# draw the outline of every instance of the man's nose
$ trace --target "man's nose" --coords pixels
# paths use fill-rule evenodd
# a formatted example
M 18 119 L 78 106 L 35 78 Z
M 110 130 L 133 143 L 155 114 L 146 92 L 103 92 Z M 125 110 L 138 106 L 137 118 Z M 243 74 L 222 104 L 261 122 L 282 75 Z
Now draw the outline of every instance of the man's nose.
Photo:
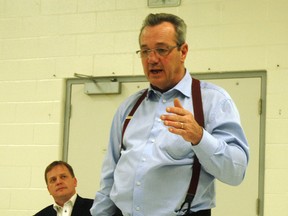
M 61 184 L 63 182 L 61 178 L 57 178 L 56 180 L 56 184 Z
M 148 55 L 147 57 L 148 63 L 153 63 L 158 61 L 159 59 L 159 58 L 155 50 L 151 50 Z

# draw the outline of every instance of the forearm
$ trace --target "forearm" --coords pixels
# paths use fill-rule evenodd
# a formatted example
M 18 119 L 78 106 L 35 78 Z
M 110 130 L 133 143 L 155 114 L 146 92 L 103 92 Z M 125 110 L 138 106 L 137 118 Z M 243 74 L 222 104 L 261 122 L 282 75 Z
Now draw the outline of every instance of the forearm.
M 92 208 L 90 210 L 92 216 L 109 216 L 114 215 L 116 211 L 116 207 L 109 197 L 109 196 L 106 195 L 101 193 L 102 192 L 97 192 L 96 195 Z
M 203 168 L 209 173 L 219 180 L 225 183 L 232 185 L 237 185 L 241 183 L 244 177 L 246 169 L 248 162 L 248 147 L 246 143 L 245 137 L 233 137 L 226 134 L 221 139 L 208 133 L 207 131 L 203 130 L 203 136 L 201 140 L 198 145 L 193 146 L 193 149 L 197 156 Z
M 101 176 L 101 188 L 96 194 L 95 198 L 91 211 L 92 216 L 110 216 L 114 214 L 116 210 L 116 206 L 110 198 L 110 194 L 114 181 L 113 173 L 114 173 L 112 166 L 111 161 L 108 160 L 107 156 L 103 163 L 102 171 Z

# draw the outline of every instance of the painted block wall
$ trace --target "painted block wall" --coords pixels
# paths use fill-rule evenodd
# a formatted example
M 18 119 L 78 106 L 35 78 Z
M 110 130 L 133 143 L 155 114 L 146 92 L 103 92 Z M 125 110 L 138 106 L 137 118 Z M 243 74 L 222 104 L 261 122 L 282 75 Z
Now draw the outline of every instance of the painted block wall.
M 96 76 L 133 75 L 143 74 L 140 59 L 135 55 L 138 45 L 138 33 L 143 20 L 148 13 L 161 12 L 173 13 L 182 17 L 188 25 L 188 34 L 187 41 L 190 49 L 185 66 L 192 72 L 203 73 L 211 72 L 267 70 L 267 100 L 265 157 L 265 201 L 264 216 L 284 215 L 287 210 L 288 188 L 288 141 L 287 137 L 288 125 L 288 16 L 288 0 L 182 0 L 180 7 L 148 9 L 146 0 L 0 0 L 0 174 L 0 216 L 30 216 L 53 201 L 46 189 L 43 174 L 45 167 L 53 160 L 61 159 L 62 149 L 65 91 L 65 79 L 74 77 L 74 73 Z

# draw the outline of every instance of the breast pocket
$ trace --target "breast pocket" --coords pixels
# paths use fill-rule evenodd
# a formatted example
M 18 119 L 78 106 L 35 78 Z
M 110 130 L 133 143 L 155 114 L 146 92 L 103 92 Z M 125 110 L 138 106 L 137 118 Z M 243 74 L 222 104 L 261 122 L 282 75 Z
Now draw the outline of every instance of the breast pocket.
M 171 157 L 176 160 L 180 160 L 186 158 L 192 158 L 193 154 L 194 154 L 192 148 L 191 143 L 188 142 L 184 140 L 181 136 L 173 134 L 167 134 L 160 145 L 160 147 L 163 152 L 167 154 Z

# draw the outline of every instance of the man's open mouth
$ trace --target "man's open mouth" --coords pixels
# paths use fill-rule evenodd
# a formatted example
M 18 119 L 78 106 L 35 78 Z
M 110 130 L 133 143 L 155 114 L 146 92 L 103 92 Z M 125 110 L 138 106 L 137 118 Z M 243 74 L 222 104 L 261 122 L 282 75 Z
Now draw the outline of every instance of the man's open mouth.
M 155 74 L 161 73 L 163 70 L 161 69 L 152 69 L 151 68 L 150 73 Z

